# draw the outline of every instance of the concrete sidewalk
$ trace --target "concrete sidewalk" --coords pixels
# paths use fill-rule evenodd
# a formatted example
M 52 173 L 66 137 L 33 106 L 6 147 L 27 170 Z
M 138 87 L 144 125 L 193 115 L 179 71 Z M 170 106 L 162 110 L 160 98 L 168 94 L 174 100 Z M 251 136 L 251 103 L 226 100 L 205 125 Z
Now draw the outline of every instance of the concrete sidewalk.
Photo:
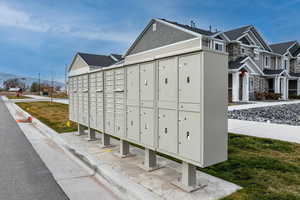
M 258 137 L 265 138 L 275 139 L 289 142 L 300 143 L 300 126 L 296 126 L 277 124 L 261 122 L 248 121 L 242 120 L 229 119 L 228 122 L 228 132 L 232 133 L 245 135 Z
M 286 101 L 270 102 L 263 102 L 257 101 L 251 102 L 248 104 L 244 104 L 238 105 L 228 106 L 228 111 L 238 110 L 254 108 L 264 107 L 271 106 L 281 105 L 288 104 L 295 104 L 300 103 L 300 100 L 289 100 L 291 101 Z
M 81 161 L 70 153 L 56 142 L 55 142 L 50 138 L 43 132 L 36 128 L 33 124 L 29 123 L 18 123 L 19 126 L 40 157 L 46 165 L 51 172 L 55 180 L 60 186 L 69 198 L 71 200 L 81 200 L 83 199 L 96 200 L 100 198 L 106 200 L 113 200 L 122 199 L 115 195 L 112 191 L 101 182 L 95 178 L 95 171 L 83 165 Z M 16 105 L 10 101 L 6 101 L 5 103 L 11 114 L 15 119 L 19 119 L 26 118 L 21 111 L 17 109 Z M 32 199 L 37 199 L 33 195 Z
M 48 101 L 52 100 L 51 99 L 50 97 L 46 97 L 37 95 L 23 95 L 29 97 L 35 100 Z M 67 104 L 70 102 L 68 101 L 70 100 L 66 99 L 53 98 L 53 100 L 52 98 L 53 102 L 61 103 L 63 104 Z M 28 101 L 30 99 L 24 99 L 24 101 Z
M 135 154 L 135 156 L 127 158 L 120 158 L 114 154 L 119 153 L 119 141 L 112 139 L 112 143 L 115 147 L 103 149 L 99 146 L 100 134 L 97 134 L 98 141 L 88 142 L 86 139 L 87 135 L 79 136 L 75 136 L 75 133 L 57 134 L 51 129 L 40 122 L 37 119 L 33 118 L 33 125 L 57 143 L 61 144 L 66 149 L 78 158 L 91 167 L 97 172 L 97 177 L 105 183 L 105 185 L 118 194 L 122 195 L 123 199 L 139 199 L 156 200 L 161 199 L 180 200 L 184 199 L 191 200 L 203 199 L 208 200 L 216 200 L 228 195 L 240 189 L 240 187 L 236 185 L 218 178 L 209 175 L 199 171 L 197 171 L 197 180 L 203 187 L 203 188 L 192 193 L 187 193 L 178 188 L 170 183 L 181 176 L 181 165 L 173 161 L 158 156 L 158 162 L 163 168 L 150 172 L 143 170 L 140 166 L 142 165 L 144 158 L 144 151 L 135 147 L 130 147 L 131 153 Z M 23 111 L 15 105 L 14 105 L 17 110 L 26 114 L 27 113 Z

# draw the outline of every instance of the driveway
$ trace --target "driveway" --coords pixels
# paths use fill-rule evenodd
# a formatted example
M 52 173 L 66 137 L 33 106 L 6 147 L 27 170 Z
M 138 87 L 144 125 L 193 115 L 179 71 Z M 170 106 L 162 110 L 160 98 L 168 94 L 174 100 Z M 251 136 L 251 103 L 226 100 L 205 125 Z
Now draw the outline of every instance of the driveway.
M 41 200 L 39 199 L 47 200 L 63 200 L 68 199 L 64 192 L 56 182 L 51 173 L 42 161 L 22 132 L 19 127 L 9 113 L 0 97 L 0 161 L 1 165 L 0 170 L 0 200 Z

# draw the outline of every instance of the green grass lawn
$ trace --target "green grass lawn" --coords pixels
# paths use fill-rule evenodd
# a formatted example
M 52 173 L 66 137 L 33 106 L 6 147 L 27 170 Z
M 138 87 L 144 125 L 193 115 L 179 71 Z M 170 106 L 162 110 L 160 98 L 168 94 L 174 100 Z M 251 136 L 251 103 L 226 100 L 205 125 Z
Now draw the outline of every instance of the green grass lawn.
M 19 97 L 15 95 L 7 95 L 7 98 L 10 99 L 30 99 L 30 97 L 24 96 L 19 96 Z
M 45 124 L 59 133 L 69 132 L 76 131 L 77 129 L 77 124 L 72 122 L 70 123 L 70 127 L 67 126 L 68 118 L 68 105 L 59 103 L 51 102 L 53 103 L 47 102 L 24 102 L 20 103 L 16 103 L 17 105 L 30 114 L 34 117 L 38 119 Z
M 241 190 L 223 199 L 224 200 L 300 200 L 300 145 L 281 141 L 229 134 L 229 154 L 228 161 L 203 169 L 198 169 L 204 172 L 234 183 L 243 187 Z M 75 131 L 77 128 L 74 122 L 71 127 L 67 127 L 66 124 L 68 117 L 68 105 L 58 103 L 40 102 L 31 102 L 29 103 L 16 103 L 22 108 L 58 132 Z M 174 158 L 161 154 L 160 155 L 180 162 Z
M 237 184 L 243 187 L 243 189 L 223 199 L 224 200 L 300 200 L 300 145 L 292 143 L 278 141 L 276 140 L 266 139 L 230 134 L 229 137 L 229 157 L 228 161 L 200 170 L 212 175 Z

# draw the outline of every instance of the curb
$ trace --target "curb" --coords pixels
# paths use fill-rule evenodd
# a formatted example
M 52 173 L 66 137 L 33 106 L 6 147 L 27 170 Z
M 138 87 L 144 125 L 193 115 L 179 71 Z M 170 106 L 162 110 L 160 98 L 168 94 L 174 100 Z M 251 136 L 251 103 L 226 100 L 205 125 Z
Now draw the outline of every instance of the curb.
M 111 189 L 120 199 L 126 200 L 131 199 L 142 200 L 147 199 L 151 200 L 161 199 L 161 197 L 140 185 L 129 180 L 125 180 L 119 177 L 121 174 L 116 174 L 104 165 L 102 163 L 102 169 L 97 165 L 97 161 L 92 158 L 86 153 L 76 149 L 59 136 L 59 133 L 58 133 L 38 120 L 32 116 L 32 124 L 43 134 L 55 142 L 58 146 L 62 148 L 64 152 L 68 155 L 81 166 L 89 172 L 94 175 L 95 178 L 104 185 Z M 13 102 L 9 101 L 14 109 L 22 114 L 26 118 L 31 117 L 31 115 L 22 109 Z M 5 102 L 6 107 L 8 102 Z

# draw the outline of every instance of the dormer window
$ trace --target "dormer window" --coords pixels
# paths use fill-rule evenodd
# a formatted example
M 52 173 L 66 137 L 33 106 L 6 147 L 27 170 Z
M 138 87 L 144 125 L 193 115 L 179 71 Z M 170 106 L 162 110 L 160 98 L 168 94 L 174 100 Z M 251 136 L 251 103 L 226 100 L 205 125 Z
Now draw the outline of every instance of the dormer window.
M 214 47 L 216 51 L 223 51 L 224 48 L 222 47 L 224 46 L 223 43 L 219 42 L 216 42 L 215 40 L 214 45 L 215 43 Z

